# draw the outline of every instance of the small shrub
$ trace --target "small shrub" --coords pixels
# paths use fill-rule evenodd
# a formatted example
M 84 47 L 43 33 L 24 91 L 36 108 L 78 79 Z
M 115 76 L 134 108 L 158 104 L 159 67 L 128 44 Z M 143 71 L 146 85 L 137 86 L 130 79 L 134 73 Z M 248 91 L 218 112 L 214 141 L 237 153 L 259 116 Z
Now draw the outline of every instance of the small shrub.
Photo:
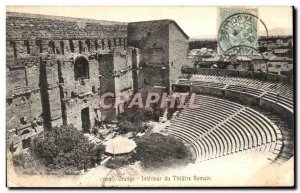
M 78 130 L 72 125 L 68 126 L 56 127 L 44 132 L 41 137 L 35 139 L 34 144 L 34 151 L 37 156 L 42 159 L 46 166 L 52 169 L 58 170 L 64 168 L 70 168 L 85 169 L 95 166 L 93 165 L 101 160 L 101 156 L 104 152 L 104 146 L 97 146 L 89 142 L 82 132 Z
M 19 153 L 21 154 L 14 155 L 13 158 L 13 165 L 15 169 L 16 172 L 20 174 L 25 174 L 29 175 L 40 174 L 45 173 L 45 167 L 43 163 L 38 159 L 31 154 L 29 153 Z
M 18 154 L 14 156 L 13 157 L 13 165 L 17 167 L 23 167 L 25 168 L 31 165 L 32 163 L 33 165 L 34 160 L 29 154 L 21 153 L 19 154 Z
M 125 109 L 124 112 L 120 113 L 117 117 L 118 121 L 122 122 L 127 121 L 132 122 L 130 123 L 135 123 L 148 121 L 152 119 L 154 115 L 152 111 L 148 110 L 142 110 L 131 108 L 133 109 Z
M 145 123 L 145 122 L 150 120 L 152 119 L 154 115 L 152 111 L 146 110 L 141 111 L 134 109 L 126 109 L 125 111 L 119 114 L 117 118 L 119 122 L 119 127 L 118 132 L 121 134 L 125 134 L 129 132 L 133 132 L 136 133 L 141 132 L 145 132 L 148 128 L 147 124 L 146 126 Z
M 158 133 L 151 133 L 143 136 L 142 138 L 136 139 L 137 147 L 137 152 L 133 158 L 137 161 L 141 161 L 142 168 L 149 169 L 147 168 L 155 169 L 184 165 L 192 161 L 191 152 L 186 148 L 182 142 L 170 136 L 166 136 Z

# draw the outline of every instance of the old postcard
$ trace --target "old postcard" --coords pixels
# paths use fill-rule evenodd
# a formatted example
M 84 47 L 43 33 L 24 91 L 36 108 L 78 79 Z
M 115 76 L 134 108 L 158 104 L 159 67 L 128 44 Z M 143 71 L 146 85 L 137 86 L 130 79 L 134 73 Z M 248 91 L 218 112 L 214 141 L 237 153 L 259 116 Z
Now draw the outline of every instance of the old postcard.
M 295 131 L 295 87 L 293 25 L 293 7 L 233 7 L 227 6 L 215 7 L 30 7 L 7 6 L 6 11 L 6 148 L 7 182 L 8 187 L 156 187 L 294 187 Z

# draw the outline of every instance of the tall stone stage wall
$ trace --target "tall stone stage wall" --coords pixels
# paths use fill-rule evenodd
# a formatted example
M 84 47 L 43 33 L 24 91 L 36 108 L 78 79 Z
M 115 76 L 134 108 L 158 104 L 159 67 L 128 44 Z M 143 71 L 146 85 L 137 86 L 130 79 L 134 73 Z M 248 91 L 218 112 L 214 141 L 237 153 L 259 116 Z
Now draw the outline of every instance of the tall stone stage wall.
M 98 57 L 112 53 L 122 53 L 122 62 L 116 62 L 116 65 L 122 65 L 126 67 L 126 59 L 132 59 L 127 54 L 127 24 L 125 23 L 48 16 L 14 13 L 7 13 L 6 26 L 7 30 L 6 43 L 6 62 L 7 84 L 6 89 L 7 97 L 7 113 L 6 117 L 7 139 L 8 147 L 14 147 L 17 152 L 26 148 L 34 136 L 41 132 L 45 128 L 71 123 L 79 128 L 83 127 L 81 118 L 83 109 L 89 113 L 90 125 L 95 124 L 95 120 L 99 114 L 97 111 L 98 90 L 100 89 L 100 75 Z M 85 61 L 88 66 L 87 71 L 88 77 L 76 80 L 75 73 L 76 60 Z M 117 56 L 115 61 L 119 61 Z

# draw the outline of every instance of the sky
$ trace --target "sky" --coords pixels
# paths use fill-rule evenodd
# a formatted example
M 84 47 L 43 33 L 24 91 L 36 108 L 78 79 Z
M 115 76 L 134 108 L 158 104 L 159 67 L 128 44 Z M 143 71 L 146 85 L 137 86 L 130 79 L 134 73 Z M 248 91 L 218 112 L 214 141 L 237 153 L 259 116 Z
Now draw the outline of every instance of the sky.
M 142 7 L 78 7 L 61 7 L 57 6 L 53 7 L 32 7 L 28 6 L 16 7 L 8 6 L 5 10 L 12 12 L 17 12 L 39 14 L 71 17 L 104 20 L 126 22 L 144 21 L 148 20 L 171 19 L 175 20 L 190 38 L 216 38 L 218 30 L 218 7 Z M 292 35 L 293 31 L 292 20 L 293 22 L 292 7 L 257 7 L 259 17 L 266 25 L 270 35 Z M 260 35 L 266 35 L 263 25 L 258 24 Z

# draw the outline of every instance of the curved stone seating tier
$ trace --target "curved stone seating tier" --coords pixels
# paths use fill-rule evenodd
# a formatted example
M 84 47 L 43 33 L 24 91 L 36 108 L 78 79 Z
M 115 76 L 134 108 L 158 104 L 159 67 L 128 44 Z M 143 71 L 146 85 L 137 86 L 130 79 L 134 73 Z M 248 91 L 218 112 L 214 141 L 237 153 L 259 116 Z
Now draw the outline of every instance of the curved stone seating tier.
M 212 104 L 226 104 L 226 106 L 236 107 L 237 108 L 242 107 L 242 105 L 232 102 L 221 99 L 208 96 L 202 95 L 196 95 L 194 102 L 194 103 L 199 104 L 203 104 L 207 103 Z
M 229 114 L 230 114 L 236 111 L 237 110 L 236 108 L 231 106 L 227 106 L 221 103 L 217 104 L 210 104 L 212 105 L 202 103 L 200 104 L 199 105 L 199 106 L 194 108 L 188 107 L 187 108 L 182 110 L 182 112 L 189 111 L 187 112 L 192 112 L 196 111 L 196 112 L 200 113 L 204 111 L 208 105 L 211 106 L 216 107 L 214 108 L 221 110 L 219 111 L 224 111 L 224 113 L 220 114 L 224 117 L 226 117 L 226 113 Z M 227 107 L 227 109 L 222 108 L 224 107 Z
M 270 84 L 266 84 L 266 83 L 259 80 L 256 80 L 244 78 L 230 77 L 221 76 L 213 75 L 215 76 L 209 75 L 191 75 L 193 76 L 189 79 L 192 81 L 196 81 L 211 82 L 218 82 L 226 84 L 239 85 L 243 85 L 247 87 L 251 87 L 264 89 L 270 86 Z
M 243 153 L 244 154 L 256 152 L 261 153 L 261 152 L 265 152 L 264 155 L 266 155 L 270 161 L 274 161 L 276 159 L 277 155 L 278 154 L 271 153 L 272 151 L 272 146 L 274 150 L 274 144 L 265 144 L 267 145 L 263 145 L 251 148 L 243 151 L 237 152 L 235 154 Z M 203 159 L 201 160 L 200 161 L 199 159 L 195 162 L 198 163 L 202 161 L 207 161 Z M 213 159 L 219 158 L 217 157 L 215 158 L 210 158 Z M 229 153 L 228 155 L 230 155 Z
M 278 127 L 269 119 L 260 113 L 250 108 L 245 108 L 248 110 L 245 112 L 241 112 L 241 114 L 245 113 L 245 116 L 252 116 L 256 118 L 254 119 L 249 119 L 252 121 L 256 122 L 256 125 L 258 125 L 262 127 L 265 131 L 266 134 L 267 132 L 268 141 L 267 141 L 268 143 L 272 142 L 276 142 L 276 140 L 280 137 L 276 135 L 281 133 Z M 263 117 L 265 118 L 262 118 Z
M 255 90 L 259 90 L 277 93 L 288 98 L 293 98 L 293 86 L 285 84 L 286 83 L 275 83 L 264 81 L 252 79 L 245 78 L 231 77 L 226 76 L 210 75 L 204 75 L 198 74 L 196 75 L 192 75 L 190 79 L 189 79 L 192 83 L 197 82 L 197 84 L 202 84 L 199 82 L 203 82 L 203 86 L 205 82 L 210 82 L 232 86 L 236 85 L 237 86 L 241 86 L 249 88 L 254 88 Z
M 196 159 L 196 162 L 208 160 L 248 150 L 255 149 L 255 151 L 266 152 L 270 152 L 270 159 L 275 160 L 281 149 L 282 145 L 282 136 L 280 130 L 272 121 L 262 114 L 252 109 L 233 102 L 217 98 L 201 95 L 196 95 L 195 102 L 201 106 L 198 108 L 187 108 L 178 113 L 176 118 L 172 119 L 170 126 L 166 132 L 171 135 L 183 141 L 190 149 Z
M 238 131 L 243 134 L 242 135 L 244 140 L 244 144 L 245 144 L 244 148 L 250 148 L 258 145 L 258 141 L 256 136 L 257 136 L 255 132 L 251 130 L 248 130 L 250 129 L 243 124 L 245 123 L 241 123 L 240 120 L 234 117 L 229 121 L 231 122 L 226 123 L 225 126 L 227 125 L 231 126 L 232 129 Z M 244 127 L 241 127 L 242 126 Z
M 262 98 L 265 99 L 272 101 L 274 103 L 276 103 L 286 108 L 293 109 L 294 105 L 293 103 L 293 99 L 289 99 L 285 97 L 279 95 L 275 93 L 268 93 L 264 95 L 263 94 Z
M 206 94 L 210 93 L 214 95 L 216 91 L 219 95 L 228 95 L 232 97 L 231 93 L 244 94 L 240 96 L 243 98 L 248 95 L 250 97 L 255 97 L 248 100 L 254 102 L 255 102 L 254 98 L 257 98 L 256 102 L 261 102 L 260 105 L 270 107 L 276 112 L 281 113 L 281 108 L 284 108 L 289 113 L 294 113 L 293 90 L 292 85 L 287 85 L 283 83 L 275 83 L 265 82 L 258 80 L 249 79 L 245 78 L 227 77 L 208 75 L 193 75 L 190 79 L 190 86 L 203 88 L 202 92 Z M 224 94 L 219 92 L 220 91 L 230 91 Z M 208 90 L 205 88 L 217 89 L 217 91 L 212 90 Z M 221 84 L 221 86 L 214 86 L 217 84 Z M 211 81 L 215 81 L 214 83 Z
M 209 82 L 198 81 L 194 81 L 189 83 L 196 86 L 212 87 L 216 88 L 220 88 L 220 89 L 225 87 L 227 85 L 223 83 Z
M 235 149 L 236 150 L 232 150 L 232 152 L 237 151 L 243 150 L 248 148 L 249 146 L 249 142 L 248 137 L 244 134 L 246 133 L 240 130 L 242 130 L 239 125 L 233 124 L 232 125 L 229 121 L 228 123 L 224 123 L 224 125 L 222 125 L 222 127 L 232 133 L 232 134 L 235 138 L 234 139 L 236 144 L 238 144 Z
M 261 144 L 265 144 L 266 140 L 265 139 L 258 129 L 258 128 L 253 125 L 250 124 L 246 118 L 241 115 L 237 115 L 239 116 L 235 117 L 235 120 L 239 122 L 239 126 L 242 126 L 244 130 L 245 129 L 249 131 L 253 131 L 254 133 L 253 138 L 254 136 L 255 141 L 254 142 L 254 146 L 260 145 Z
M 222 108 L 225 107 L 226 107 L 224 104 L 220 103 L 221 104 L 212 104 L 208 106 L 213 107 L 221 111 L 223 111 L 220 115 L 225 118 L 230 114 L 234 113 L 237 109 L 233 108 L 235 107 L 227 106 L 227 107 L 227 109 Z M 201 113 L 207 108 L 208 104 L 202 104 L 197 108 L 187 108 L 181 111 L 183 112 L 187 111 L 188 112 L 197 112 L 198 114 Z M 203 113 L 209 112 L 207 111 Z
M 289 98 L 293 98 L 293 86 L 282 83 L 278 84 L 274 84 L 269 87 L 270 91 L 272 91 L 276 93 L 282 93 Z
M 269 92 L 264 95 L 262 96 L 264 97 L 268 97 L 273 98 L 282 102 L 288 105 L 293 105 L 293 99 L 285 97 L 286 96 L 278 95 L 277 93 Z
M 263 90 L 255 89 L 242 86 L 236 85 L 231 85 L 227 87 L 227 90 L 231 90 L 241 92 L 247 93 L 252 95 L 259 96 L 264 92 Z

